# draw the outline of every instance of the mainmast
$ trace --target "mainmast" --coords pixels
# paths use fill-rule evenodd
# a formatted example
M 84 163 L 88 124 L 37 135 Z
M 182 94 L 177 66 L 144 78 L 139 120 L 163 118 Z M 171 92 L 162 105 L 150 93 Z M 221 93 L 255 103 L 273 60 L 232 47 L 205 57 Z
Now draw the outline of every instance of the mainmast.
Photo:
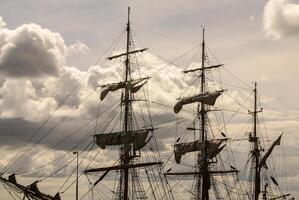
M 204 102 L 200 102 L 200 107 L 201 109 L 199 110 L 198 117 L 201 122 L 200 126 L 201 134 L 202 149 L 202 153 L 198 153 L 198 159 L 197 163 L 199 167 L 199 171 L 200 171 L 202 175 L 198 177 L 198 186 L 201 186 L 201 190 L 200 190 L 198 190 L 198 197 L 202 196 L 201 197 L 201 200 L 208 200 L 209 198 L 209 178 L 208 169 L 207 148 L 207 138 L 205 126 L 206 118 L 206 110 Z M 202 57 L 201 78 L 201 93 L 205 93 L 205 56 L 206 58 L 205 51 L 205 29 L 203 29 L 202 53 Z M 201 195 L 200 196 L 200 191 L 201 191 Z M 200 179 L 201 177 L 202 181 Z

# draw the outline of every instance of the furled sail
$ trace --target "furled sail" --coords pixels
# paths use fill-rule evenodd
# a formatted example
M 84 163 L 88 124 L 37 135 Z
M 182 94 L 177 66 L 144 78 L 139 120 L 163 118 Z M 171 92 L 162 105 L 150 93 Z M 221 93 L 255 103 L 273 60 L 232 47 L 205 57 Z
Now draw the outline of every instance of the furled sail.
M 37 185 L 38 181 L 36 181 L 34 182 L 27 187 L 32 191 L 35 192 L 36 195 L 38 196 L 42 196 L 42 194 L 39 189 Z
M 259 169 L 260 168 L 264 166 L 266 166 L 266 161 L 267 159 L 271 154 L 273 150 L 276 145 L 280 145 L 282 134 L 272 143 L 272 144 L 265 154 L 264 155 L 260 161 L 259 165 Z
M 209 92 L 201 93 L 197 95 L 189 97 L 186 97 L 180 100 L 176 103 L 174 107 L 174 111 L 175 113 L 179 113 L 182 108 L 182 106 L 188 104 L 196 102 L 201 102 L 208 105 L 214 105 L 218 97 L 222 94 L 223 90 L 219 91 L 218 91 L 211 93 Z
M 54 196 L 53 200 L 61 200 L 60 194 L 58 193 Z
M 103 89 L 102 90 L 100 97 L 101 100 L 105 100 L 104 99 L 107 95 L 109 92 L 116 91 L 120 89 L 127 88 L 129 90 L 133 93 L 135 93 L 139 91 L 146 82 L 146 81 L 142 83 L 141 82 L 148 79 L 149 78 L 143 78 L 139 79 L 126 82 L 121 82 L 117 83 L 109 84 L 102 86 Z M 140 83 L 142 84 L 139 84 Z
M 43 200 L 61 200 L 61 199 L 58 192 L 54 197 L 52 196 L 41 192 L 36 184 L 40 181 L 36 181 L 31 184 L 27 186 L 22 185 L 18 183 L 17 183 L 15 174 L 11 174 L 7 179 L 2 177 L 0 174 L 0 182 L 7 185 L 12 189 L 18 193 L 23 193 L 24 195 L 24 199 L 26 196 L 26 199 Z
M 9 181 L 14 184 L 17 184 L 16 178 L 15 174 L 13 174 L 8 177 L 8 181 Z
M 134 146 L 135 150 L 139 150 L 145 146 L 148 142 L 151 139 L 146 140 L 149 132 L 150 131 L 154 129 L 142 129 L 140 130 L 135 130 L 124 132 L 125 131 L 103 134 L 99 134 L 95 135 L 95 140 L 97 145 L 103 149 L 105 149 L 107 145 L 110 146 L 119 145 L 130 144 L 134 144 Z
M 200 151 L 202 150 L 202 145 L 201 141 L 197 140 L 196 141 L 185 143 L 183 143 L 175 144 L 175 148 L 174 153 L 176 162 L 179 164 L 180 164 L 181 158 L 184 154 L 191 152 Z M 225 146 L 226 145 L 220 146 L 224 140 L 225 139 L 214 139 L 216 140 L 211 140 L 207 141 L 208 148 L 207 146 L 208 151 L 208 155 L 209 159 L 211 159 L 218 155 L 222 150 Z

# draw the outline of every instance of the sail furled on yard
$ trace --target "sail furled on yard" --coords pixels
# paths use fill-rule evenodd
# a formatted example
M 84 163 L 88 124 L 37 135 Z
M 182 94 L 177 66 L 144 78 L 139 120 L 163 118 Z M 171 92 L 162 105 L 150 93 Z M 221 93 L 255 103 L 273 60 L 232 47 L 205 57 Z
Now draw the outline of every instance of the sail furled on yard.
M 184 154 L 191 152 L 200 151 L 202 151 L 202 142 L 198 140 L 195 141 L 186 143 L 183 143 L 175 144 L 175 148 L 174 152 L 175 158 L 176 163 L 180 164 L 181 158 Z M 225 146 L 226 145 L 221 146 L 222 142 L 223 144 L 224 139 L 214 139 L 216 140 L 211 140 L 207 141 L 208 149 L 208 155 L 209 159 L 211 159 L 218 155 L 222 150 Z
M 264 166 L 266 166 L 266 161 L 271 154 L 273 150 L 276 145 L 280 145 L 281 139 L 281 138 L 283 134 L 281 134 L 271 145 L 270 147 L 264 155 L 260 161 L 259 165 L 259 169 L 260 168 Z
M 198 94 L 193 96 L 187 97 L 181 99 L 176 103 L 174 107 L 174 111 L 175 113 L 179 113 L 183 106 L 184 105 L 196 102 L 201 102 L 205 104 L 213 106 L 215 103 L 217 99 L 223 92 L 223 90 L 219 91 L 213 92 L 207 92 Z
M 8 177 L 8 181 L 9 181 L 14 184 L 17 184 L 16 178 L 15 174 L 13 174 Z
M 26 196 L 26 199 L 43 200 L 61 200 L 61 199 L 58 192 L 54 197 L 50 195 L 44 193 L 40 191 L 37 185 L 38 182 L 40 182 L 40 181 L 36 181 L 31 184 L 27 186 L 17 183 L 15 174 L 11 174 L 7 179 L 1 176 L 0 174 L 0 181 L 1 183 L 6 185 L 11 189 L 16 192 L 20 194 L 23 193 L 24 195 L 24 196 L 23 200 Z
M 149 141 L 151 139 L 147 139 L 149 132 L 153 130 L 154 129 L 141 129 L 139 130 L 135 130 L 124 132 L 125 131 L 111 133 L 99 134 L 95 135 L 95 139 L 96 143 L 100 148 L 105 149 L 107 145 L 108 146 L 122 145 L 129 144 L 133 144 L 135 149 L 135 150 L 139 150 L 145 146 Z
M 102 86 L 102 89 L 100 97 L 101 100 L 105 100 L 104 99 L 107 95 L 110 92 L 117 91 L 117 90 L 126 88 L 132 92 L 133 93 L 135 93 L 139 91 L 146 82 L 146 80 L 149 78 L 140 78 L 140 79 L 128 81 L 126 82 L 121 82 L 109 84 Z

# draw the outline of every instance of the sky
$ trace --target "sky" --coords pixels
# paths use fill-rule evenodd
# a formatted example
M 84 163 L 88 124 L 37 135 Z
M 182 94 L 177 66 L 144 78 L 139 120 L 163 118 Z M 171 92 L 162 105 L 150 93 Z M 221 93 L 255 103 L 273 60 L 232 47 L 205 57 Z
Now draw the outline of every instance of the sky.
M 137 45 L 148 47 L 148 52 L 140 63 L 147 74 L 155 74 L 154 80 L 164 87 L 160 93 L 152 92 L 151 98 L 158 102 L 169 104 L 171 99 L 178 96 L 177 92 L 191 83 L 189 79 L 183 81 L 181 70 L 185 70 L 188 58 L 179 60 L 175 64 L 168 64 L 201 42 L 202 34 L 202 27 L 205 27 L 207 46 L 233 76 L 224 76 L 225 82 L 243 87 L 245 83 L 252 86 L 254 81 L 258 81 L 258 87 L 269 137 L 274 139 L 283 131 L 283 151 L 285 159 L 285 178 L 288 182 L 288 191 L 299 197 L 298 142 L 299 119 L 298 90 L 299 59 L 298 55 L 299 35 L 299 0 L 293 0 L 221 0 L 217 1 L 197 0 L 180 1 L 176 0 L 155 1 L 77 0 L 63 0 L 39 1 L 35 0 L 17 1 L 1 1 L 0 14 L 0 132 L 1 154 L 0 169 L 4 168 L 13 156 L 48 117 L 54 115 L 40 132 L 49 135 L 45 138 L 38 134 L 30 143 L 39 144 L 29 149 L 25 158 L 17 160 L 11 172 L 21 167 L 26 161 L 29 165 L 22 169 L 25 174 L 34 170 L 46 161 L 57 158 L 68 150 L 91 130 L 97 110 L 98 99 L 97 86 L 111 81 L 117 82 L 121 77 L 118 63 L 107 64 L 105 57 L 109 56 L 106 51 L 125 29 L 127 10 L 127 6 L 131 6 L 131 20 L 133 33 L 137 35 Z M 117 154 L 104 150 L 97 162 L 113 163 Z M 174 139 L 168 134 L 161 136 L 161 147 L 168 151 Z M 61 145 L 54 146 L 64 136 L 75 131 L 79 124 L 88 124 Z M 52 192 L 58 191 L 55 185 L 60 184 L 63 177 L 49 180 Z M 247 94 L 232 91 L 233 98 L 243 101 Z M 102 102 L 105 109 L 117 97 L 112 95 Z M 0 194 L 9 199 L 8 193 L 1 188 Z M 150 91 L 157 91 L 162 89 L 153 84 Z M 237 129 L 243 125 L 236 121 L 232 129 Z M 161 70 L 166 64 L 167 68 L 161 73 L 156 73 L 157 69 Z M 66 163 L 73 157 L 69 154 L 65 159 Z M 68 91 L 74 92 L 64 101 Z M 68 168 L 61 176 L 70 172 L 73 168 Z M 166 112 L 164 118 L 170 117 L 171 113 Z M 64 198 L 68 200 L 71 194 L 66 194 Z M 120 51 L 120 46 L 116 46 L 115 52 Z M 55 171 L 58 166 L 52 166 L 51 170 Z M 76 148 L 83 150 L 84 144 Z M 23 179 L 33 176 L 40 176 L 30 174 Z M 154 112 L 158 112 L 159 108 L 154 107 Z M 62 120 L 64 125 L 58 125 Z M 50 185 L 41 185 L 46 188 Z M 235 76 L 243 82 L 238 81 Z

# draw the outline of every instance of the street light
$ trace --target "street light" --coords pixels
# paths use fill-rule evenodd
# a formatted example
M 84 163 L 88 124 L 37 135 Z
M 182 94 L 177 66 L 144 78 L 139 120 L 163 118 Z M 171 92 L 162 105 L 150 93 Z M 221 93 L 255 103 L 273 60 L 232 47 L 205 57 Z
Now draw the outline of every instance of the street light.
M 78 160 L 79 156 L 79 152 L 77 151 L 72 153 L 77 156 L 76 169 L 76 200 L 78 200 L 78 180 L 79 182 L 78 177 L 79 179 L 78 174 L 79 176 L 78 172 L 79 162 L 78 163 L 79 158 Z

